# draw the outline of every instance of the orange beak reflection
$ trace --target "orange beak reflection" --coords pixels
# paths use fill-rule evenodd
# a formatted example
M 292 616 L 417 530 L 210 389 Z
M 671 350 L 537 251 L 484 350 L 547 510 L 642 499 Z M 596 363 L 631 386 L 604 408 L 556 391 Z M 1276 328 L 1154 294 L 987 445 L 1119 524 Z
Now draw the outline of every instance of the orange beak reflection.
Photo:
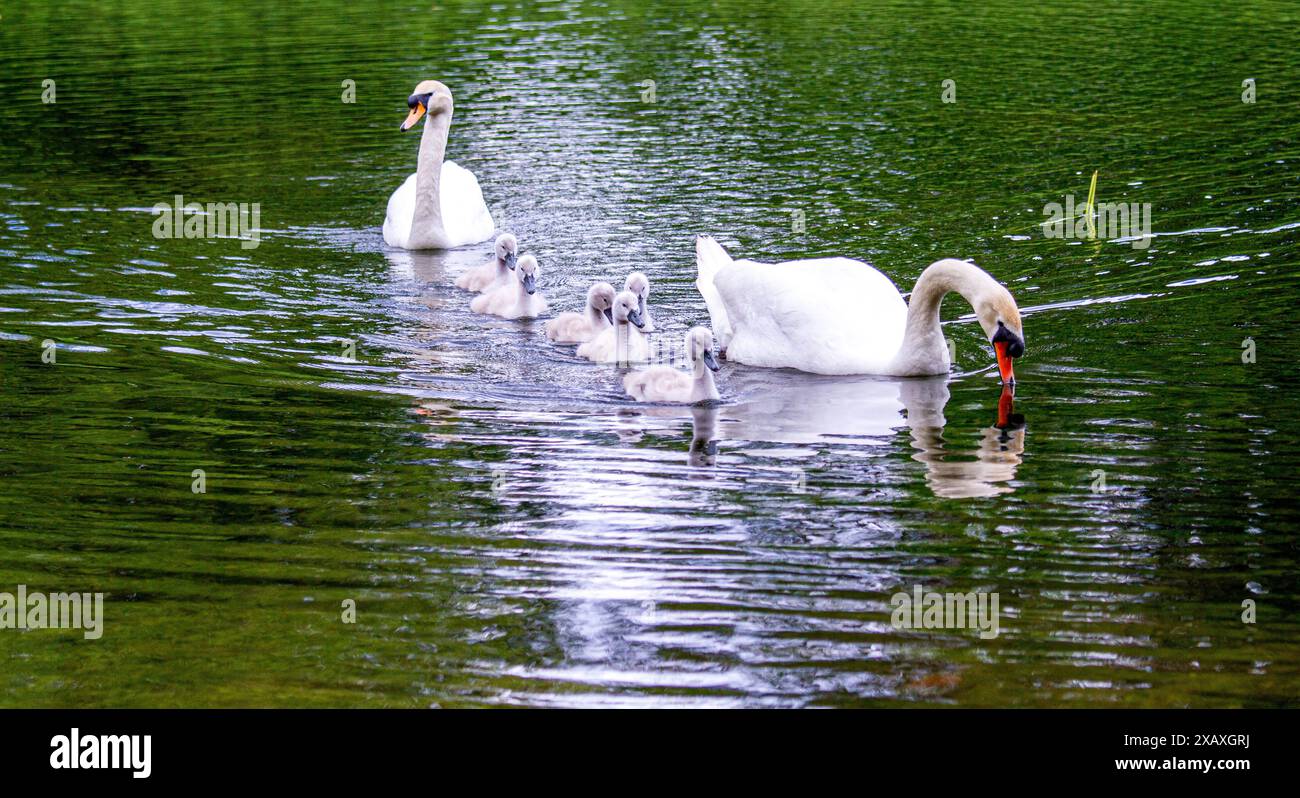
M 426 110 L 425 106 L 421 103 L 417 103 L 410 111 L 407 118 L 400 126 L 400 131 L 406 131 L 416 124 L 424 114 Z
M 1004 341 L 998 341 L 993 344 L 997 355 L 997 362 L 1001 377 L 1004 384 L 1014 384 L 1014 376 L 1012 359 L 1008 352 L 1008 342 Z
M 1012 415 L 1014 411 L 1014 387 L 1004 383 L 998 406 L 998 419 L 995 426 L 1001 429 L 1005 429 L 1013 424 Z

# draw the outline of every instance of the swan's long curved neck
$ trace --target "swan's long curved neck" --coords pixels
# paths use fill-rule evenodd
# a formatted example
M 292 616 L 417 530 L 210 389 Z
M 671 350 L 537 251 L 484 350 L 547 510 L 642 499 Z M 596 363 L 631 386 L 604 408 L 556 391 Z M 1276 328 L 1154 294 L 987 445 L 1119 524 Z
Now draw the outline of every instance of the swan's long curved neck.
M 895 358 L 892 371 L 899 376 L 933 375 L 947 372 L 951 362 L 949 350 L 940 322 L 940 310 L 943 299 L 948 293 L 957 292 L 975 306 L 984 283 L 993 279 L 975 267 L 961 261 L 946 259 L 934 263 L 925 269 L 917 281 L 909 299 L 904 336 L 900 349 Z
M 608 321 L 602 311 L 591 305 L 587 306 L 587 319 L 593 330 L 598 331 L 604 329 Z
M 416 202 L 412 221 L 410 247 L 415 249 L 440 246 L 446 235 L 442 220 L 440 194 L 440 182 L 452 112 L 448 111 L 427 115 L 419 149 L 416 188 Z

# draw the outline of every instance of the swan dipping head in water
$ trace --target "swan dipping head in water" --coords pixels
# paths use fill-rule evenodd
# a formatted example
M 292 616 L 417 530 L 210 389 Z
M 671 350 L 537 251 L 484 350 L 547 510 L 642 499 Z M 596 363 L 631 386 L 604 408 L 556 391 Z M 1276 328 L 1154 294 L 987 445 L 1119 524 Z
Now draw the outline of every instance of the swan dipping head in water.
M 950 367 L 950 353 L 940 325 L 939 314 L 941 303 L 948 293 L 957 293 L 969 302 L 977 320 L 995 351 L 997 365 L 1004 385 L 1014 385 L 1013 359 L 1023 356 L 1025 349 L 1022 323 L 1017 304 L 1009 291 L 986 272 L 971 263 L 953 259 L 944 259 L 931 264 L 920 275 L 909 298 L 902 342 L 888 373 L 904 376 L 917 376 L 946 373 Z
M 840 257 L 803 260 L 772 264 L 734 259 L 710 236 L 697 237 L 697 286 L 710 312 L 711 324 L 728 359 L 752 365 L 777 368 L 786 367 L 821 374 L 873 374 L 895 376 L 945 375 L 951 367 L 949 350 L 940 323 L 939 311 L 943 298 L 953 291 L 967 299 L 995 352 L 1003 383 L 1014 384 L 1013 360 L 1026 352 L 1023 328 L 1016 302 L 1006 288 L 975 264 L 953 259 L 939 260 L 922 271 L 907 303 L 887 276 L 863 262 Z

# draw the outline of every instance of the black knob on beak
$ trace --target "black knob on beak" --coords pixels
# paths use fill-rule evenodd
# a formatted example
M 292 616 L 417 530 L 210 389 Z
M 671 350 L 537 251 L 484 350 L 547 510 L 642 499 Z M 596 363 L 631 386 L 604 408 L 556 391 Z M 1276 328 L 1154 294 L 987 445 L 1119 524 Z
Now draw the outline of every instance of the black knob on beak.
M 1002 322 L 998 322 L 998 329 L 992 339 L 992 343 L 996 344 L 1000 342 L 1005 342 L 1007 354 L 1012 358 L 1018 358 L 1024 354 L 1025 346 L 1022 338 L 1009 330 Z

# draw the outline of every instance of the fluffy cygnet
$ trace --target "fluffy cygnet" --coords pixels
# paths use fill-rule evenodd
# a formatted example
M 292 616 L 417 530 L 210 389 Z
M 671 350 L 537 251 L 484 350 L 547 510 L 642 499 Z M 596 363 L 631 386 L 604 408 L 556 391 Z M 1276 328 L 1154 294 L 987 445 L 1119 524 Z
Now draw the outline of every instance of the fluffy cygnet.
M 548 339 L 560 343 L 573 343 L 580 344 L 589 341 L 602 331 L 613 326 L 613 315 L 612 310 L 615 300 L 615 291 L 609 283 L 599 282 L 592 285 L 587 294 L 587 307 L 585 312 L 565 312 L 546 323 L 546 334 Z
M 685 345 L 692 371 L 688 373 L 668 365 L 657 365 L 627 374 L 624 378 L 624 386 L 631 398 L 647 402 L 689 403 L 720 399 L 713 375 L 720 368 L 714 352 L 714 340 L 711 331 L 704 327 L 695 327 L 686 334 Z
M 547 302 L 536 286 L 540 271 L 537 261 L 532 255 L 523 255 L 518 259 L 515 272 L 516 280 L 498 287 L 473 299 L 470 306 L 473 312 L 494 315 L 508 319 L 531 318 L 541 315 L 547 308 Z
M 636 294 L 624 290 L 616 296 L 613 309 L 614 324 L 601 332 L 591 340 L 580 345 L 577 350 L 577 355 L 596 362 L 619 363 L 638 363 L 648 361 L 649 349 L 647 338 L 640 332 L 641 322 Z
M 653 332 L 655 328 L 648 307 L 648 297 L 650 290 L 650 284 L 646 275 L 640 271 L 629 274 L 625 282 L 625 289 L 638 296 L 638 312 L 642 320 L 642 331 L 646 333 Z
M 486 263 L 467 271 L 455 280 L 455 285 L 461 289 L 478 292 L 484 292 L 498 285 L 506 284 L 516 266 L 517 258 L 517 239 L 513 234 L 505 233 L 496 239 L 494 257 Z

